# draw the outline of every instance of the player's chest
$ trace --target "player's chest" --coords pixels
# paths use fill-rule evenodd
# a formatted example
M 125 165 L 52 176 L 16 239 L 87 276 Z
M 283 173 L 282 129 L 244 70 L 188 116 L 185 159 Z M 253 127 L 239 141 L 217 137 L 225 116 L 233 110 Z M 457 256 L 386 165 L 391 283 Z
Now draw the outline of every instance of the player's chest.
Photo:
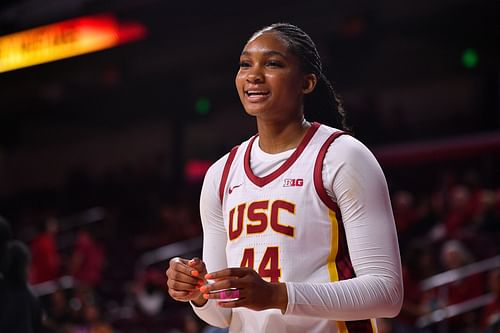
M 322 226 L 329 227 L 328 211 L 321 203 L 314 188 L 313 182 L 307 177 L 295 177 L 284 177 L 268 185 L 259 187 L 245 179 L 229 184 L 228 194 L 223 206 L 224 224 L 229 241 L 233 241 L 243 236 L 271 235 L 294 239 L 298 238 L 306 233 L 321 232 Z

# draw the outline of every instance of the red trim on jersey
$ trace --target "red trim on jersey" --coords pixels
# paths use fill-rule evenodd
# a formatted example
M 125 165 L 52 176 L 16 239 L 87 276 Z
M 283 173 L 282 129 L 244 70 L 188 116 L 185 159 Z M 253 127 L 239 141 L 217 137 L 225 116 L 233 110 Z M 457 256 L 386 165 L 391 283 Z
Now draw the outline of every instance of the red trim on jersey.
M 333 210 L 337 212 L 338 208 L 337 204 L 329 197 L 324 187 L 323 183 L 322 174 L 323 164 L 326 153 L 328 149 L 335 139 L 342 135 L 347 133 L 339 131 L 332 134 L 325 142 L 321 148 L 316 159 L 314 169 L 314 177 L 313 175 L 315 189 L 320 198 L 326 206 Z
M 296 149 L 288 159 L 277 169 L 268 175 L 261 177 L 256 176 L 253 172 L 250 166 L 250 155 L 252 146 L 257 136 L 257 135 L 252 138 L 249 143 L 246 150 L 244 158 L 244 169 L 247 176 L 256 186 L 262 187 L 268 184 L 274 180 L 288 170 L 291 166 L 298 158 L 304 150 L 318 129 L 321 124 L 314 122 L 311 126 L 306 133 L 304 137 Z
M 338 223 L 338 231 L 339 235 L 338 239 L 338 251 L 335 260 L 339 280 L 344 280 L 352 278 L 356 276 L 350 257 L 344 226 L 341 217 L 339 208 L 337 208 L 336 212 Z
M 315 188 L 320 198 L 326 206 L 335 211 L 336 215 L 339 235 L 338 239 L 338 251 L 335 260 L 335 262 L 339 280 L 344 280 L 352 278 L 356 276 L 350 257 L 343 223 L 340 210 L 338 206 L 328 195 L 323 183 L 322 172 L 324 160 L 328 149 L 335 139 L 346 133 L 341 131 L 339 131 L 332 134 L 324 143 L 319 152 L 315 162 L 313 179 Z M 372 324 L 370 320 L 358 320 L 356 321 L 346 321 L 345 323 L 348 333 L 370 333 L 374 332 Z
M 239 146 L 234 146 L 231 150 L 225 164 L 220 182 L 219 189 L 219 195 L 221 203 L 222 205 L 224 194 L 225 188 L 227 181 L 227 180 L 231 165 L 236 155 L 237 150 Z
M 355 275 L 350 258 L 346 240 L 344 227 L 342 222 L 340 209 L 327 193 L 323 183 L 322 172 L 324 160 L 326 153 L 333 142 L 335 140 L 340 136 L 347 133 L 339 131 L 330 135 L 330 136 L 321 147 L 315 162 L 313 179 L 315 188 L 318 195 L 324 204 L 329 208 L 335 212 L 338 223 L 338 229 L 337 231 L 339 235 L 338 251 L 336 257 L 335 262 L 338 274 L 339 280 L 345 280 L 354 277 Z

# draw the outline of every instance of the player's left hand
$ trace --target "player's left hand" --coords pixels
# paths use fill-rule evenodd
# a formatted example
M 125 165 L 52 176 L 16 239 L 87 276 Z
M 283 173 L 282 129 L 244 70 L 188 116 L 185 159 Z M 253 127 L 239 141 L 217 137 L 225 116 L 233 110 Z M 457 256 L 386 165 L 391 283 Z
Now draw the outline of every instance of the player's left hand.
M 205 279 L 210 280 L 215 280 L 215 282 L 204 286 L 200 288 L 204 298 L 217 300 L 219 305 L 224 308 L 246 307 L 253 310 L 262 310 L 274 308 L 280 309 L 284 313 L 286 309 L 288 301 L 286 286 L 284 283 L 270 283 L 262 279 L 257 272 L 249 268 L 227 268 L 219 271 L 210 273 L 205 275 Z M 226 301 L 223 299 L 232 299 Z

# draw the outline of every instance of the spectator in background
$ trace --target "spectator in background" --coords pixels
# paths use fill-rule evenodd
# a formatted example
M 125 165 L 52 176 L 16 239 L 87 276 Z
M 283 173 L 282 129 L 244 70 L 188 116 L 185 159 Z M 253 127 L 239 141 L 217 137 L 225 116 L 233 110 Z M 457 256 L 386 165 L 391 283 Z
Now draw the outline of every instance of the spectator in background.
M 497 239 L 500 231 L 500 189 L 495 193 L 494 191 L 484 190 L 481 200 L 480 209 L 476 216 L 477 230 L 480 232 Z
M 449 197 L 449 207 L 447 212 L 444 217 L 444 222 L 446 229 L 447 238 L 449 239 L 459 237 L 462 233 L 464 228 L 471 227 L 473 223 L 472 219 L 473 217 L 473 211 L 470 192 L 468 188 L 462 185 L 456 185 L 450 190 Z
M 188 203 L 183 200 L 179 200 L 174 202 L 166 202 L 161 205 L 158 212 L 158 221 L 148 227 L 146 231 L 140 234 L 135 237 L 134 244 L 136 251 L 143 252 L 151 250 L 175 242 L 200 236 L 202 232 L 198 217 L 193 215 L 192 211 L 196 211 L 196 207 L 190 207 Z
M 403 282 L 405 290 L 404 295 L 404 299 L 402 309 L 398 317 L 394 320 L 393 331 L 396 333 L 416 333 L 425 331 L 416 327 L 416 323 L 418 318 L 432 310 L 429 305 L 428 300 L 434 296 L 422 291 L 419 284 L 426 278 L 435 273 L 432 257 L 432 253 L 427 245 L 422 246 L 419 242 L 419 245 L 410 246 L 407 254 L 403 258 Z
M 484 293 L 484 280 L 482 274 L 474 274 L 455 281 L 449 284 L 447 293 L 448 297 L 446 305 L 458 304 L 480 296 Z M 468 249 L 459 240 L 450 240 L 443 244 L 441 251 L 441 258 L 443 266 L 446 270 L 458 269 L 467 265 L 473 262 L 473 258 Z M 451 332 L 461 332 L 466 328 L 476 324 L 478 321 L 473 312 L 455 317 L 452 317 L 449 322 L 449 327 Z
M 489 274 L 488 284 L 490 289 L 494 296 L 494 299 L 484 308 L 481 321 L 482 331 L 486 333 L 496 333 L 500 331 L 500 268 L 497 268 Z
M 35 284 L 44 282 L 59 278 L 61 261 L 57 248 L 56 236 L 58 231 L 58 223 L 57 219 L 53 217 L 49 217 L 39 225 L 39 232 L 31 242 L 31 247 L 32 259 L 30 271 L 30 276 L 29 280 L 31 284 Z
M 51 332 L 57 332 L 61 331 L 65 332 L 64 329 L 73 319 L 72 313 L 72 309 L 69 303 L 65 293 L 63 289 L 58 289 L 52 293 L 49 297 L 47 304 L 45 305 L 46 311 L 46 318 L 44 322 L 44 326 Z
M 83 307 L 83 315 L 85 323 L 82 327 L 88 330 L 82 330 L 83 332 L 94 333 L 112 333 L 113 331 L 111 325 L 104 320 L 102 316 L 102 312 L 97 304 L 85 304 Z
M 8 305 L 3 301 L 7 292 L 6 278 L 5 273 L 6 269 L 7 247 L 12 235 L 11 229 L 10 225 L 7 220 L 0 216 L 0 301 L 0 315 L 5 312 L 4 308 Z
M 413 196 L 410 192 L 406 191 L 399 191 L 394 194 L 392 198 L 393 206 L 393 212 L 399 238 L 401 244 L 406 244 L 411 237 L 412 237 L 411 233 L 413 225 L 417 220 L 417 214 L 414 205 L 414 200 Z
M 5 268 L 5 257 L 7 249 L 7 245 L 12 236 L 12 233 L 10 225 L 7 220 L 5 220 L 1 215 L 0 218 L 0 282 L 1 284 L 5 276 L 3 276 Z
M 0 332 L 17 333 L 36 333 L 42 331 L 42 312 L 40 304 L 37 298 L 28 287 L 27 281 L 28 279 L 28 270 L 30 258 L 29 249 L 21 241 L 12 241 L 8 244 L 7 251 L 7 259 L 5 269 L 5 287 L 2 291 L 1 299 L 1 303 L 5 305 L 0 312 Z
M 417 238 L 421 238 L 428 239 L 432 230 L 436 225 L 440 217 L 436 208 L 434 205 L 432 195 L 420 195 L 415 204 L 414 207 L 416 214 L 416 220 L 413 224 L 411 228 L 407 233 L 409 237 L 413 240 Z
M 136 307 L 140 314 L 149 317 L 154 317 L 158 315 L 162 312 L 166 296 L 164 290 L 164 280 L 162 272 L 154 268 L 148 268 L 143 274 L 137 282 L 133 289 Z
M 69 264 L 69 273 L 81 284 L 88 287 L 93 288 L 101 281 L 103 268 L 105 261 L 105 253 L 103 248 L 95 239 L 91 233 L 87 230 L 82 229 L 78 232 L 72 256 L 71 256 Z

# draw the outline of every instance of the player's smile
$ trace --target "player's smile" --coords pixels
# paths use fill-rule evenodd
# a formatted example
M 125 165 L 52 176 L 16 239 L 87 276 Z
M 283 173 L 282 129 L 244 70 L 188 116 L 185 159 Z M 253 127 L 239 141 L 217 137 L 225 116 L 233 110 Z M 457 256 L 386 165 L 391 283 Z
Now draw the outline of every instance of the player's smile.
M 249 88 L 251 89 L 245 90 L 246 99 L 251 103 L 261 102 L 267 99 L 270 95 L 270 91 L 266 90 L 256 89 Z

